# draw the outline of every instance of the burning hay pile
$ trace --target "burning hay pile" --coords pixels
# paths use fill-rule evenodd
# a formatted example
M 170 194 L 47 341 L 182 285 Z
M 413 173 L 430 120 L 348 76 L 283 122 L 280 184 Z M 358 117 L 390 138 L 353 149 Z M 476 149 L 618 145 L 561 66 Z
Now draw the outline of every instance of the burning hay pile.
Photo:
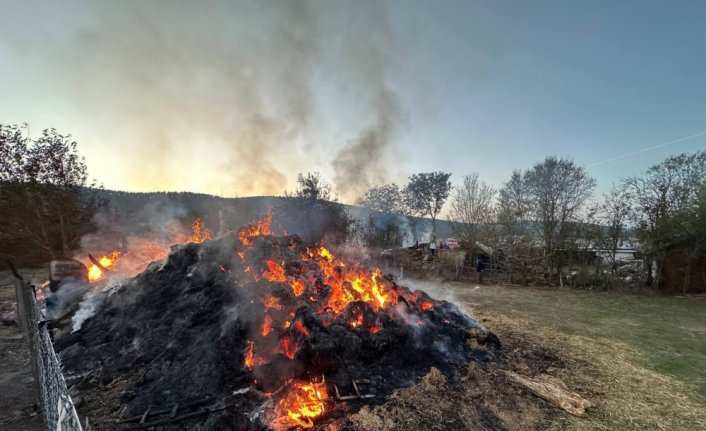
M 64 333 L 56 343 L 68 373 L 77 377 L 79 392 L 113 400 L 117 404 L 83 410 L 96 421 L 121 429 L 159 422 L 168 429 L 289 429 L 319 427 L 337 421 L 366 404 L 381 403 L 394 389 L 409 386 L 435 366 L 453 381 L 472 363 L 499 362 L 495 350 L 470 346 L 470 337 L 484 344 L 500 345 L 498 340 L 450 302 L 434 300 L 424 293 L 396 285 L 389 276 L 349 264 L 324 247 L 308 248 L 295 235 L 272 236 L 267 219 L 215 240 L 177 245 L 163 261 L 151 263 L 144 272 L 124 282 L 117 292 L 107 298 L 99 313 L 85 322 L 80 332 Z M 166 419 L 153 419 L 160 409 L 167 413 Z M 192 406 L 207 406 L 193 411 Z

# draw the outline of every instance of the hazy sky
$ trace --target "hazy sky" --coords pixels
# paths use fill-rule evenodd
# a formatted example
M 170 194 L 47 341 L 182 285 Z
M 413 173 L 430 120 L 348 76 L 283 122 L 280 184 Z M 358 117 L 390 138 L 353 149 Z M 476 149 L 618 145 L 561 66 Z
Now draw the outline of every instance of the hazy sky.
M 706 2 L 638 0 L 476 1 L 346 1 L 219 2 L 209 1 L 2 1 L 0 43 L 0 124 L 29 123 L 31 136 L 50 126 L 75 136 L 93 177 L 108 188 L 137 191 L 182 190 L 232 196 L 275 194 L 294 188 L 297 172 L 318 171 L 336 186 L 344 200 L 351 202 L 370 186 L 390 182 L 404 183 L 410 173 L 438 170 L 451 171 L 457 184 L 465 173 L 477 171 L 484 180 L 500 186 L 515 168 L 528 168 L 547 155 L 571 156 L 597 178 L 600 192 L 621 177 L 637 174 L 670 154 L 706 149 Z M 609 159 L 684 138 L 691 138 L 616 160 Z

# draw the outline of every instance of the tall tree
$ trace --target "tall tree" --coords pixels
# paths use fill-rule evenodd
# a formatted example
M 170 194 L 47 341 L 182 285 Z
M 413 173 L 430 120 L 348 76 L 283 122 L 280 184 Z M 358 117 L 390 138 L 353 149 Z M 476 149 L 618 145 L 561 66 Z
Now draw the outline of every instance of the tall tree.
M 595 180 L 587 174 L 584 168 L 575 164 L 572 160 L 551 156 L 536 164 L 524 174 L 524 178 L 527 188 L 533 216 L 540 226 L 545 250 L 547 268 L 550 275 L 555 268 L 559 277 L 560 270 L 555 252 L 566 238 L 562 233 L 562 227 L 566 228 L 566 223 L 576 221 L 581 211 L 592 194 L 595 184 Z
M 366 208 L 370 210 L 365 223 L 362 227 L 364 234 L 363 236 L 366 243 L 372 246 L 398 246 L 402 244 L 405 234 L 403 226 L 410 222 L 404 219 L 405 210 L 400 189 L 396 184 L 392 183 L 369 189 L 360 203 Z M 408 232 L 413 236 L 413 232 Z
M 524 179 L 524 173 L 519 170 L 514 170 L 510 178 L 499 191 L 498 196 L 498 220 L 502 222 L 506 227 L 506 236 L 513 236 L 528 234 L 528 221 L 531 216 L 531 209 L 529 192 Z
M 523 285 L 527 283 L 527 275 L 532 263 L 533 237 L 531 227 L 531 206 L 529 192 L 524 179 L 524 172 L 520 170 L 514 170 L 510 178 L 499 191 L 497 209 L 498 238 L 495 245 L 502 251 L 503 258 L 502 267 L 509 270 L 512 282 L 515 272 L 521 273 Z
M 436 238 L 436 226 L 435 221 L 450 193 L 451 188 L 451 184 L 449 180 L 451 173 L 437 172 L 412 174 L 409 179 L 409 183 L 405 187 L 403 191 L 404 203 L 412 212 L 421 216 L 429 216 L 432 220 L 432 236 Z
M 32 247 L 40 252 L 42 260 L 69 256 L 76 246 L 81 235 L 91 229 L 91 221 L 97 202 L 92 193 L 86 189 L 88 177 L 85 162 L 78 154 L 76 142 L 72 140 L 70 135 L 62 135 L 54 129 L 44 130 L 41 136 L 34 140 L 24 137 L 20 127 L 0 125 L 0 212 L 4 222 L 0 228 L 0 236 L 3 240 L 18 241 L 26 247 Z
M 404 213 L 403 205 L 402 194 L 398 185 L 394 183 L 371 188 L 367 192 L 361 202 L 362 205 L 367 208 L 374 211 L 389 213 Z
M 649 168 L 644 174 L 627 179 L 624 183 L 631 193 L 634 209 L 633 218 L 643 250 L 646 285 L 660 287 L 662 270 L 667 249 L 675 246 L 673 239 L 681 233 L 674 228 L 690 214 L 698 214 L 689 211 L 697 206 L 702 188 L 706 185 L 706 150 L 692 154 L 686 153 L 669 157 L 664 161 Z M 652 273 L 657 274 L 657 279 L 653 280 Z M 656 265 L 653 271 L 653 261 Z M 680 218 L 674 218 L 678 214 Z
M 329 201 L 334 200 L 332 197 L 332 187 L 326 180 L 322 178 L 319 172 L 310 172 L 305 175 L 299 172 L 297 179 L 297 189 L 291 193 L 285 192 L 286 196 L 302 198 L 308 199 Z
M 670 244 L 680 250 L 684 257 L 685 263 L 683 270 L 684 276 L 682 288 L 682 293 L 687 293 L 689 290 L 693 270 L 693 266 L 699 258 L 706 256 L 706 184 L 703 184 L 695 196 L 693 204 L 679 210 L 675 213 L 671 219 L 669 233 L 672 239 Z
M 453 231 L 459 238 L 471 245 L 479 241 L 484 241 L 483 233 L 488 231 L 490 224 L 494 221 L 495 209 L 494 199 L 498 191 L 490 185 L 479 179 L 478 173 L 473 173 L 464 177 L 461 185 L 454 188 L 451 200 L 451 206 L 449 217 Z

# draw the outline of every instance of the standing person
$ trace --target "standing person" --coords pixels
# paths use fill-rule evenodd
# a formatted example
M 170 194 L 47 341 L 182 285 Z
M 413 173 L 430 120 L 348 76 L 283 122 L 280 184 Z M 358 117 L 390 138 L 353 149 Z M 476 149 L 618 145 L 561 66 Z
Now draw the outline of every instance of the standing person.
M 433 260 L 435 255 L 436 247 L 436 243 L 434 238 L 432 238 L 429 244 L 430 254 L 430 260 Z
M 478 284 L 482 284 L 484 268 L 484 264 L 483 260 L 481 256 L 478 256 L 477 259 L 476 267 L 477 275 L 477 280 Z

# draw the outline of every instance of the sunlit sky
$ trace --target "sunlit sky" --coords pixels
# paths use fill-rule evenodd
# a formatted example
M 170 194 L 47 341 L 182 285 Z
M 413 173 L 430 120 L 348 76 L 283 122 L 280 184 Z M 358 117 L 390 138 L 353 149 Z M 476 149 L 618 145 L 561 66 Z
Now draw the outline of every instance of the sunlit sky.
M 452 172 L 452 182 L 459 183 L 462 175 L 477 171 L 484 180 L 500 187 L 514 169 L 528 168 L 548 155 L 566 156 L 587 167 L 602 193 L 622 177 L 638 174 L 670 154 L 706 150 L 706 1 L 440 1 L 284 1 L 280 2 L 50 1 L 4 0 L 0 30 L 0 124 L 28 124 L 31 137 L 50 127 L 73 135 L 94 179 L 109 189 L 137 191 L 191 191 L 227 196 L 278 194 L 294 188 L 297 172 L 318 171 L 335 186 L 345 202 L 352 202 L 369 187 L 387 182 L 404 183 L 411 173 L 441 170 Z

